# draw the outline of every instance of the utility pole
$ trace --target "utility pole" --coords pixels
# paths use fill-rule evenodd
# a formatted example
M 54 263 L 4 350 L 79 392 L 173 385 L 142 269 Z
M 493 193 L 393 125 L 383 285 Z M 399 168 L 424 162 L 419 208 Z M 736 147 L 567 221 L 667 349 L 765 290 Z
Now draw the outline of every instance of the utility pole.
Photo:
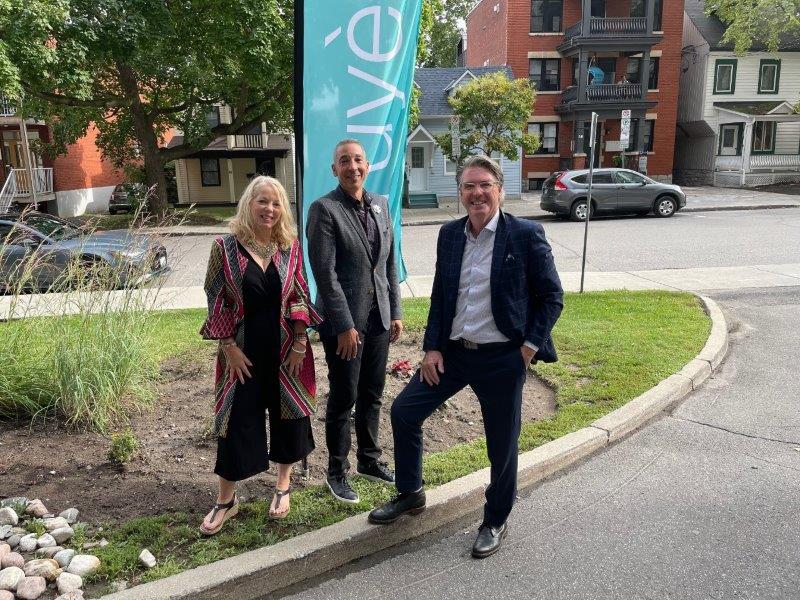
M 20 116 L 20 130 L 25 167 L 29 182 L 31 196 L 34 210 L 37 210 L 37 206 L 36 187 L 33 175 L 33 169 L 31 163 L 31 156 L 27 134 L 27 128 L 24 117 Z

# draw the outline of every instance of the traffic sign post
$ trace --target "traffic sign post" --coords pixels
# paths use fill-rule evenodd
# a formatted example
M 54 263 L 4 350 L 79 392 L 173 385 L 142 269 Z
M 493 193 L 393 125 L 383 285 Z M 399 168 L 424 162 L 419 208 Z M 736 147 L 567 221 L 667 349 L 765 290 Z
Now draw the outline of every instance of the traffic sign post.
M 589 223 L 591 217 L 592 199 L 593 174 L 595 155 L 595 143 L 597 132 L 598 113 L 591 113 L 590 130 L 590 157 L 588 177 L 587 203 L 584 234 L 580 286 L 580 293 L 584 293 L 584 283 Z
M 630 144 L 630 134 L 631 114 L 631 110 L 622 110 L 621 115 L 620 144 L 621 151 L 625 151 Z

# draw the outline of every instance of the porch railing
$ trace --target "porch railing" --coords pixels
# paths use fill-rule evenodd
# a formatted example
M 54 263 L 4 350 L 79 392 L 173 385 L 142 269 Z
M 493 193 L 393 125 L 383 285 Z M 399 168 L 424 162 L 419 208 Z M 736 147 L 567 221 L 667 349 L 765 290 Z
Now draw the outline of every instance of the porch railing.
M 610 36 L 639 35 L 647 33 L 646 17 L 591 17 L 589 21 L 589 30 L 588 35 L 595 36 Z M 583 35 L 583 31 L 582 22 L 579 21 L 565 30 L 564 37 L 564 41 L 568 41 L 575 37 Z
M 8 98 L 4 94 L 0 93 L 0 117 L 13 117 L 16 113 L 16 105 Z
M 8 211 L 16 195 L 17 190 L 16 183 L 16 179 L 13 175 L 13 170 L 6 179 L 0 191 L 0 214 Z
M 14 178 L 16 183 L 16 197 L 28 197 L 32 195 L 32 190 L 35 190 L 36 194 L 48 194 L 53 193 L 53 168 L 35 168 L 31 170 L 33 181 L 33 187 L 31 184 L 31 178 L 26 169 L 13 169 L 9 177 Z
M 796 154 L 765 154 L 763 155 L 751 155 L 750 160 L 750 169 L 763 169 L 768 168 L 791 169 L 796 169 L 800 168 L 800 155 Z
M 627 101 L 640 101 L 642 98 L 642 84 L 627 83 L 629 84 L 610 84 L 590 85 L 586 87 L 586 98 L 587 102 L 597 103 Z M 578 99 L 578 86 L 570 86 L 563 91 L 561 103 L 564 104 L 574 101 Z

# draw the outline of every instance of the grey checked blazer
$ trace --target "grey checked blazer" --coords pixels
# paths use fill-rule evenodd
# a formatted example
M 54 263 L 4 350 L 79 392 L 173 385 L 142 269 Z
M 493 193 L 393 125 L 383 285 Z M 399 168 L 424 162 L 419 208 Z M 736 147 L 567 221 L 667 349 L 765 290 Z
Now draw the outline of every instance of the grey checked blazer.
M 360 332 L 365 332 L 374 293 L 384 327 L 389 330 L 391 320 L 401 319 L 400 294 L 396 266 L 392 227 L 387 199 L 382 196 L 369 194 L 377 226 L 380 248 L 377 262 L 373 267 L 366 234 L 355 211 L 341 188 L 336 188 L 310 205 L 307 220 L 308 257 L 317 288 L 316 306 L 325 321 L 318 328 L 321 335 L 332 336 L 354 328 Z

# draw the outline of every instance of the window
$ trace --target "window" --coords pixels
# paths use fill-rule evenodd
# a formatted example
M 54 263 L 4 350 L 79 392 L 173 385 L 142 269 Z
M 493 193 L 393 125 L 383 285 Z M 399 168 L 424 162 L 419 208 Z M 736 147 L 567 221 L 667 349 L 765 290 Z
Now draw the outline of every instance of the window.
M 602 18 L 606 16 L 606 4 L 605 0 L 591 0 L 590 11 L 590 15 L 593 17 L 598 17 Z
M 628 81 L 632 83 L 641 83 L 640 73 L 642 58 L 634 57 L 628 59 L 626 74 Z M 653 90 L 658 89 L 659 57 L 651 57 L 649 63 L 648 89 Z
M 653 152 L 653 142 L 654 120 L 646 120 L 645 125 L 643 141 L 643 152 Z M 641 119 L 633 119 L 631 123 L 630 140 L 628 150 L 633 152 L 640 151 L 636 147 L 638 136 L 638 130 Z
M 741 154 L 741 148 L 742 126 L 741 122 L 740 123 L 724 124 L 720 126 L 719 143 L 719 147 L 718 154 L 724 156 L 732 156 Z
M 752 153 L 774 153 L 775 147 L 775 131 L 776 123 L 773 121 L 755 121 L 753 125 L 753 130 Z
M 662 31 L 662 18 L 663 4 L 662 0 L 655 0 L 653 23 L 653 31 Z M 630 17 L 646 17 L 646 4 L 647 0 L 631 0 L 631 8 Z
M 219 160 L 216 158 L 200 158 L 201 174 L 201 180 L 202 186 L 220 186 L 220 173 Z
M 411 168 L 424 168 L 424 148 L 420 146 L 415 146 L 411 148 Z
M 595 60 L 595 66 L 602 71 L 602 79 L 596 74 L 590 72 L 591 75 L 589 85 L 608 84 L 616 83 L 616 58 L 599 58 Z
M 455 175 L 457 171 L 457 166 L 455 162 L 451 160 L 444 156 L 444 175 Z
M 528 190 L 529 192 L 541 190 L 543 185 L 546 180 L 541 178 L 528 178 Z
M 639 185 L 649 183 L 646 179 L 640 175 L 634 172 L 621 170 L 614 173 L 617 180 L 619 184 L 635 184 Z
M 737 63 L 737 59 L 718 59 L 715 64 L 714 81 L 714 94 L 734 94 L 735 90 L 735 84 Z
M 540 145 L 535 154 L 558 154 L 558 123 L 528 123 L 528 133 L 539 137 Z
M 758 87 L 758 94 L 778 93 L 779 89 L 780 67 L 780 60 L 768 59 L 762 59 L 760 63 Z
M 220 123 L 220 110 L 219 106 L 213 106 L 206 115 L 206 119 L 208 126 L 212 128 L 218 126 Z
M 562 25 L 562 0 L 532 0 L 531 5 L 531 32 L 560 32 Z
M 592 180 L 593 184 L 613 184 L 614 182 L 611 173 L 606 171 L 594 171 Z M 588 176 L 586 173 L 582 175 L 572 178 L 573 182 L 586 185 Z
M 529 75 L 531 83 L 535 85 L 536 89 L 540 91 L 556 91 L 560 90 L 560 59 L 529 59 Z

